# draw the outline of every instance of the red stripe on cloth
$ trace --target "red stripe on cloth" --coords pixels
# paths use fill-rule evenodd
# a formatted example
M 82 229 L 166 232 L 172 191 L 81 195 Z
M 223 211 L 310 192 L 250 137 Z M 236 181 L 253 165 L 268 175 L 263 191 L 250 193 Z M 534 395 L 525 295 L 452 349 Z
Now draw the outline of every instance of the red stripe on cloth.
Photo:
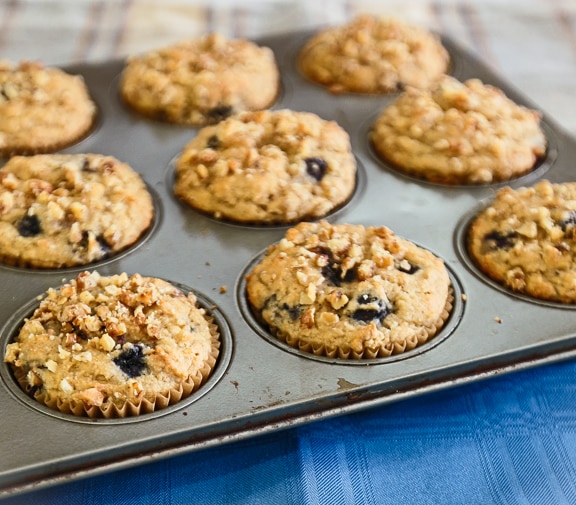
M 2 17 L 2 21 L 0 24 L 0 49 L 5 45 L 7 40 L 9 40 L 8 33 L 10 29 L 11 24 L 18 10 L 19 6 L 19 0 L 9 0 L 5 5 L 3 9 Z
M 102 0 L 93 2 L 88 10 L 86 24 L 83 29 L 80 38 L 80 40 L 74 55 L 74 60 L 81 61 L 85 60 L 88 57 L 97 37 L 97 28 L 101 20 L 104 7 Z
M 490 48 L 486 32 L 478 15 L 478 12 L 472 4 L 464 3 L 460 3 L 458 6 L 458 14 L 462 17 L 464 26 L 466 26 L 470 36 L 473 46 L 480 57 L 485 61 L 489 62 L 494 66 L 496 66 L 496 59 Z
M 554 13 L 554 17 L 559 25 L 562 32 L 569 45 L 574 58 L 576 61 L 576 18 L 574 14 L 569 12 L 558 2 L 553 0 L 554 1 L 549 2 Z
M 124 34 L 126 33 L 128 24 L 128 16 L 132 6 L 133 2 L 132 0 L 123 0 L 120 9 L 120 18 L 117 24 L 115 32 L 113 36 L 111 51 L 112 52 L 111 57 L 115 57 L 119 55 L 122 51 L 122 47 L 124 42 Z

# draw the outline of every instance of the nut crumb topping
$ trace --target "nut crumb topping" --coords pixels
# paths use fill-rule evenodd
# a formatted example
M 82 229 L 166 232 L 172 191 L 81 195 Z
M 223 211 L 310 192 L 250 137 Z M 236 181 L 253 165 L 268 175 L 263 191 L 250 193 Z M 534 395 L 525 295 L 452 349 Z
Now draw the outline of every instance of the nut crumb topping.
M 426 250 L 396 236 L 389 228 L 342 224 L 333 225 L 325 221 L 302 223 L 286 231 L 285 238 L 269 248 L 266 254 L 246 277 L 248 301 L 264 323 L 280 338 L 299 348 L 336 349 L 345 354 L 351 351 L 361 356 L 368 348 L 370 353 L 385 355 L 418 345 L 432 336 L 443 323 L 451 306 L 449 275 L 442 260 Z
M 95 271 L 79 273 L 76 278 L 58 288 L 50 288 L 31 317 L 26 319 L 15 341 L 8 344 L 5 359 L 16 371 L 21 370 L 26 378 L 28 389 L 41 391 L 43 395 L 58 396 L 65 402 L 82 402 L 86 405 L 101 407 L 111 403 L 120 407 L 127 401 L 146 398 L 153 403 L 157 396 L 166 394 L 194 375 L 208 363 L 213 355 L 214 332 L 203 309 L 197 306 L 195 294 L 186 294 L 167 282 L 156 278 L 125 274 L 102 276 Z

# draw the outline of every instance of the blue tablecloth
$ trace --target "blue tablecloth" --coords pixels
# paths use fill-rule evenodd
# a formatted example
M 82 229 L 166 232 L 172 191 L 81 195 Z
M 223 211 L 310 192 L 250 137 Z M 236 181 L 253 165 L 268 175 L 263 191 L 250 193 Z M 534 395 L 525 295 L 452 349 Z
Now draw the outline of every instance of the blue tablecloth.
M 441 504 L 556 505 L 576 503 L 576 362 L 568 361 L 519 372 L 402 401 L 376 408 L 179 456 L 157 462 L 9 498 L 2 505 L 81 505 L 240 504 L 285 505 L 316 504 Z

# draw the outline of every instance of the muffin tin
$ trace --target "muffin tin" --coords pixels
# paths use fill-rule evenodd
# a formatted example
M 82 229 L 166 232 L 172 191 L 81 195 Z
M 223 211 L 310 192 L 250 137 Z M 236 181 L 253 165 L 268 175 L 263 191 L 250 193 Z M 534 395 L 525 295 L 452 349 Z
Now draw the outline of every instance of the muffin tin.
M 251 227 L 216 221 L 194 211 L 173 197 L 174 159 L 197 130 L 150 121 L 128 110 L 121 102 L 117 90 L 123 61 L 69 67 L 65 70 L 83 75 L 100 109 L 98 123 L 91 135 L 63 152 L 75 153 L 96 152 L 115 156 L 141 173 L 153 194 L 157 212 L 153 227 L 140 243 L 116 257 L 84 268 L 40 271 L 0 266 L 0 279 L 4 288 L 0 294 L 0 345 L 3 352 L 22 321 L 35 307 L 38 295 L 87 268 L 107 275 L 124 272 L 160 277 L 194 291 L 219 326 L 223 336 L 222 352 L 212 378 L 187 400 L 160 412 L 119 420 L 77 418 L 43 408 L 19 390 L 6 363 L 0 363 L 0 423 L 3 428 L 0 465 L 0 497 L 203 448 L 397 400 L 576 355 L 576 328 L 575 307 L 537 301 L 511 293 L 487 280 L 467 257 L 464 241 L 469 220 L 501 185 L 474 187 L 450 187 L 422 182 L 400 174 L 376 158 L 369 145 L 368 133 L 377 113 L 395 96 L 333 95 L 299 75 L 296 60 L 298 50 L 312 33 L 300 32 L 257 40 L 275 51 L 282 75 L 282 93 L 273 107 L 307 111 L 337 122 L 349 132 L 359 167 L 358 187 L 350 202 L 328 219 L 339 222 L 384 225 L 444 259 L 451 275 L 455 298 L 453 312 L 442 332 L 427 344 L 408 353 L 381 359 L 361 361 L 330 359 L 304 354 L 269 336 L 251 314 L 244 295 L 244 276 L 270 243 L 280 240 L 287 227 Z M 545 115 L 544 126 L 550 147 L 537 171 L 508 183 L 515 188 L 545 177 L 555 182 L 569 180 L 576 143 Z M 534 108 L 518 91 L 449 39 L 443 38 L 452 58 L 451 74 L 462 80 L 475 76 L 501 88 L 515 101 Z

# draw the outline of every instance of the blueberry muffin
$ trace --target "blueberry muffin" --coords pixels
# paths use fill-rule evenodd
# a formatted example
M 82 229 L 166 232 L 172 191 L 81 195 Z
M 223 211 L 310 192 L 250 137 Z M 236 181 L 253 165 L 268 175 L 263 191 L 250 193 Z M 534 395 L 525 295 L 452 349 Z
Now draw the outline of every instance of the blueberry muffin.
M 332 225 L 325 221 L 313 223 L 301 223 L 288 230 L 281 241 L 270 246 L 264 256 L 246 276 L 246 296 L 255 316 L 279 339 L 300 350 L 322 356 L 350 359 L 377 358 L 405 352 L 425 343 L 438 333 L 451 312 L 453 297 L 449 276 L 443 261 L 428 251 L 396 235 L 386 227 L 365 227 L 361 225 L 343 224 Z
M 176 161 L 175 194 L 192 207 L 216 218 L 247 224 L 282 224 L 323 217 L 345 204 L 355 190 L 356 176 L 356 162 L 352 153 L 348 134 L 336 122 L 324 120 L 312 113 L 279 110 L 271 111 L 245 112 L 231 117 L 217 124 L 202 128 L 194 139 L 186 145 Z
M 157 278 L 123 274 L 102 277 L 98 272 L 82 272 L 74 279 L 57 288 L 50 288 L 32 315 L 26 319 L 18 335 L 6 348 L 5 361 L 12 366 L 16 378 L 24 390 L 39 402 L 55 410 L 78 416 L 120 418 L 156 411 L 178 402 L 200 387 L 213 370 L 219 350 L 219 332 L 192 294 L 186 294 L 168 282 Z
M 0 170 L 0 261 L 13 266 L 39 268 L 59 268 L 83 265 L 111 257 L 137 242 L 150 227 L 154 216 L 154 207 L 152 198 L 140 176 L 128 165 L 110 156 L 95 154 L 43 154 L 39 155 L 12 157 Z
M 97 109 L 81 76 L 69 74 L 60 69 L 45 67 L 40 62 L 22 62 L 16 65 L 3 60 L 0 64 L 0 156 L 7 157 L 16 154 L 28 154 L 54 152 L 83 138 L 91 129 L 95 121 Z
M 451 76 L 446 76 L 430 90 L 408 89 L 382 111 L 376 120 L 370 133 L 372 144 L 378 156 L 402 172 L 434 183 L 466 185 L 495 183 L 516 178 L 533 170 L 546 151 L 546 139 L 540 125 L 541 113 L 514 103 L 500 89 L 473 78 L 462 83 Z
M 279 92 L 279 73 L 273 52 L 269 48 L 260 46 L 244 39 L 228 39 L 219 34 L 210 34 L 203 37 L 187 40 L 128 59 L 121 77 L 120 86 L 121 96 L 130 107 L 146 117 L 181 125 L 203 125 L 215 123 L 232 114 L 240 111 L 265 109 L 274 102 Z
M 360 15 L 348 23 L 340 26 L 330 27 L 319 31 L 306 42 L 299 54 L 299 63 L 302 73 L 308 78 L 326 87 L 332 93 L 354 92 L 359 93 L 384 94 L 396 92 L 407 86 L 426 88 L 439 78 L 447 71 L 449 63 L 449 54 L 437 37 L 425 29 L 407 24 L 395 19 L 368 15 Z
M 484 274 L 508 289 L 537 299 L 568 304 L 576 303 L 576 183 L 571 182 L 555 184 L 543 179 L 533 186 L 514 189 L 507 187 L 498 191 L 489 205 L 475 216 L 468 230 L 467 245 L 470 256 Z

